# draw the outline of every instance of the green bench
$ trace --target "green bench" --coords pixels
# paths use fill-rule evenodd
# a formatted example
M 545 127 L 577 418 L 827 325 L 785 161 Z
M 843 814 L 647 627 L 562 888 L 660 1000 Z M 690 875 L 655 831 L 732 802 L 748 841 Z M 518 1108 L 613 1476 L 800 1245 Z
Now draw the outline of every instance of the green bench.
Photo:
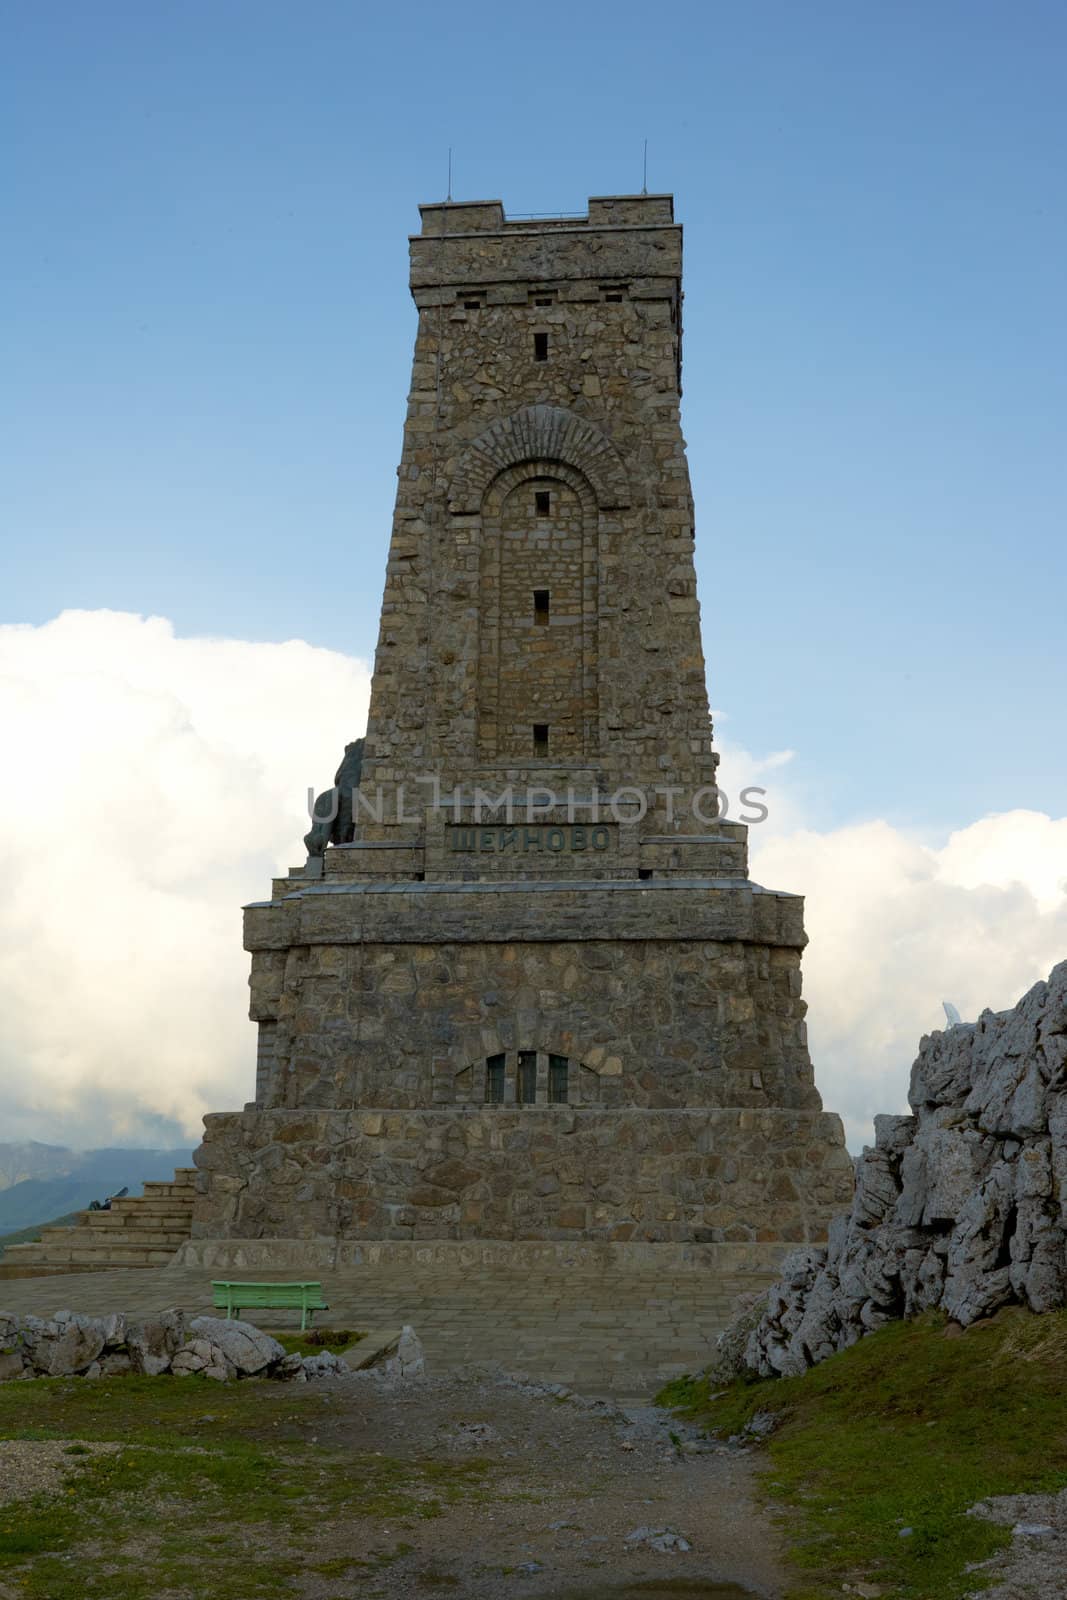
M 215 1309 L 225 1310 L 227 1319 L 239 1317 L 242 1308 L 296 1309 L 301 1312 L 301 1330 L 305 1331 L 312 1321 L 314 1312 L 328 1310 L 328 1305 L 322 1298 L 322 1287 L 320 1282 L 295 1282 L 257 1283 L 222 1281 L 212 1281 Z

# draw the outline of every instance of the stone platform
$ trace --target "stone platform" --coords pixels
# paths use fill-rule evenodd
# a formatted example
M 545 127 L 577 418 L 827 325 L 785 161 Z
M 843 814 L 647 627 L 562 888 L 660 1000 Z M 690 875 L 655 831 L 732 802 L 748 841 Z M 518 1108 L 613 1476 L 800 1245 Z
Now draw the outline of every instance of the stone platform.
M 65 1308 L 91 1313 L 119 1310 L 142 1317 L 177 1305 L 194 1314 L 211 1309 L 211 1277 L 233 1275 L 271 1282 L 305 1274 L 321 1279 L 331 1310 L 318 1319 L 323 1325 L 368 1328 L 411 1322 L 424 1343 L 431 1370 L 441 1373 L 471 1364 L 491 1364 L 545 1381 L 565 1382 L 586 1394 L 647 1399 L 670 1378 L 706 1365 L 736 1296 L 774 1279 L 773 1251 L 755 1252 L 745 1247 L 718 1247 L 717 1270 L 708 1271 L 707 1247 L 644 1246 L 610 1250 L 592 1245 L 570 1250 L 537 1244 L 501 1246 L 365 1244 L 346 1247 L 343 1265 L 316 1260 L 308 1241 L 271 1241 L 285 1265 L 263 1266 L 265 1247 L 230 1242 L 184 1246 L 182 1263 L 156 1270 L 118 1271 L 8 1282 L 0 1289 L 0 1310 L 46 1315 Z M 286 1314 L 267 1311 L 249 1314 L 250 1319 L 276 1328 Z M 253 1258 L 238 1266 L 240 1250 L 253 1250 Z M 211 1256 L 210 1264 L 191 1264 L 190 1256 Z M 324 1240 L 323 1255 L 339 1248 Z M 362 1251 L 358 1263 L 348 1252 Z
M 813 1109 L 693 1107 L 668 1110 L 550 1106 L 397 1109 L 393 1110 L 260 1109 L 207 1116 L 206 1137 L 195 1157 L 200 1174 L 191 1236 L 249 1241 L 300 1235 L 333 1239 L 571 1241 L 791 1245 L 822 1242 L 830 1216 L 850 1202 L 853 1178 L 838 1116 Z

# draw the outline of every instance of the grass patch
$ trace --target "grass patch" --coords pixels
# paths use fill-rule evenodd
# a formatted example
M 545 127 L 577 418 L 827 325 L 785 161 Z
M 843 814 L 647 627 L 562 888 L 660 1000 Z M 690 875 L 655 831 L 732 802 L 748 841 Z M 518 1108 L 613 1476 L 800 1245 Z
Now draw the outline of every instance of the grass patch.
M 885 1328 L 798 1378 L 736 1383 L 713 1399 L 707 1378 L 682 1379 L 663 1390 L 659 1401 L 723 1436 L 739 1433 L 756 1411 L 776 1412 L 781 1422 L 767 1444 L 762 1483 L 768 1495 L 790 1509 L 791 1555 L 799 1578 L 790 1600 L 816 1600 L 840 1595 L 843 1582 L 867 1579 L 908 1600 L 956 1600 L 982 1586 L 982 1574 L 965 1574 L 966 1564 L 985 1560 L 1010 1539 L 1010 1531 L 964 1515 L 968 1507 L 989 1495 L 1055 1491 L 1067 1484 L 1067 1312 L 1037 1316 L 1013 1307 L 957 1338 L 945 1338 L 945 1320 L 936 1314 Z
M 397 1532 L 462 1501 L 497 1499 L 492 1466 L 482 1461 L 401 1460 L 314 1442 L 318 1432 L 337 1415 L 324 1397 L 287 1391 L 286 1386 L 251 1382 L 215 1387 L 195 1378 L 130 1378 L 97 1381 L 45 1379 L 0 1386 L 0 1438 L 120 1441 L 120 1452 L 88 1458 L 72 1454 L 66 1487 L 57 1495 L 0 1505 L 0 1588 L 32 1600 L 151 1600 L 165 1594 L 204 1600 L 265 1600 L 292 1595 L 301 1578 L 318 1570 L 369 1569 L 398 1558 Z
M 314 1355 L 326 1350 L 338 1354 L 366 1337 L 366 1332 L 357 1330 L 320 1328 L 295 1333 L 273 1332 L 272 1336 L 281 1344 L 289 1354 Z

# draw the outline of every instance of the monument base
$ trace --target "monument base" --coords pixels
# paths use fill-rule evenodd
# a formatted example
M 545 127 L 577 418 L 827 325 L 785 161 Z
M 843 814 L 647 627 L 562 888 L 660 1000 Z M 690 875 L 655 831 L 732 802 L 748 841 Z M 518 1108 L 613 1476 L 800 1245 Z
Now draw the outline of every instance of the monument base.
M 189 1240 L 172 1259 L 167 1268 L 197 1268 L 214 1273 L 255 1272 L 320 1274 L 354 1268 L 385 1268 L 514 1271 L 530 1276 L 566 1269 L 612 1274 L 636 1275 L 649 1271 L 673 1275 L 691 1273 L 735 1279 L 751 1276 L 762 1280 L 775 1272 L 784 1256 L 793 1246 L 783 1243 L 705 1245 L 634 1242 L 499 1240 L 341 1240 L 334 1238 L 215 1239 Z
M 615 1108 L 507 1105 L 396 1110 L 256 1110 L 208 1115 L 204 1143 L 194 1155 L 199 1172 L 191 1238 L 197 1240 L 418 1241 L 539 1241 L 704 1245 L 803 1244 L 823 1241 L 830 1218 L 850 1202 L 854 1176 L 838 1116 L 820 1111 L 776 1108 Z

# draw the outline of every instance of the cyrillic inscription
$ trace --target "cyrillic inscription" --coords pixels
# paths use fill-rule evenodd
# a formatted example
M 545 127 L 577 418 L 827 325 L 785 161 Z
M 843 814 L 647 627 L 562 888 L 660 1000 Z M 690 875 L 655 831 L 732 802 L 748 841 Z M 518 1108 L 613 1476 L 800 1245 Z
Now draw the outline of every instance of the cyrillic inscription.
M 518 824 L 514 826 L 451 826 L 448 830 L 451 851 L 457 852 L 511 854 L 575 854 L 587 851 L 602 852 L 611 848 L 613 830 L 604 825 L 531 826 Z

